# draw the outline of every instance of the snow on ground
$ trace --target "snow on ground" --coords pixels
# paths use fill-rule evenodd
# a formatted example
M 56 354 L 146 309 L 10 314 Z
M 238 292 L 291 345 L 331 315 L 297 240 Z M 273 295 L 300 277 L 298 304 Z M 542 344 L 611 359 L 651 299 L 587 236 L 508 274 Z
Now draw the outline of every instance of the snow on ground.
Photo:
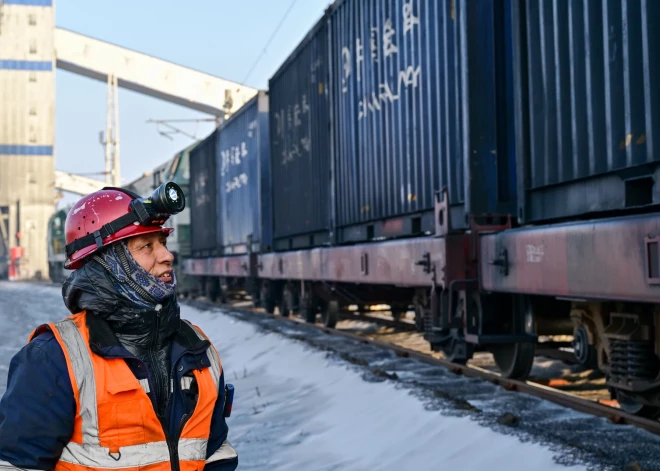
M 231 441 L 240 453 L 240 470 L 432 470 L 443 469 L 472 470 L 524 470 L 587 469 L 579 466 L 566 467 L 556 464 L 549 447 L 520 441 L 516 435 L 501 434 L 466 417 L 444 414 L 441 409 L 429 410 L 419 398 L 393 381 L 367 382 L 355 366 L 327 355 L 322 349 L 314 348 L 279 333 L 270 332 L 217 310 L 201 311 L 183 304 L 182 316 L 202 327 L 220 351 L 227 381 L 235 384 L 236 392 L 232 417 L 228 419 Z M 30 332 L 41 323 L 57 320 L 68 314 L 62 303 L 59 286 L 0 282 L 0 318 L 4 321 L 0 334 L 0 393 L 4 393 L 9 360 L 25 343 Z
M 539 445 L 520 442 L 516 437 L 499 434 L 465 417 L 448 417 L 437 411 L 427 411 L 419 400 L 390 382 L 370 383 L 340 362 L 329 361 L 324 353 L 273 333 L 260 332 L 253 324 L 236 320 L 219 312 L 201 312 L 183 305 L 182 315 L 203 328 L 220 351 L 227 380 L 235 385 L 236 391 L 233 413 L 229 420 L 230 439 L 240 454 L 241 469 L 320 470 L 427 470 L 448 469 L 471 470 L 525 470 L 586 469 L 576 466 L 569 468 L 555 464 L 552 452 Z

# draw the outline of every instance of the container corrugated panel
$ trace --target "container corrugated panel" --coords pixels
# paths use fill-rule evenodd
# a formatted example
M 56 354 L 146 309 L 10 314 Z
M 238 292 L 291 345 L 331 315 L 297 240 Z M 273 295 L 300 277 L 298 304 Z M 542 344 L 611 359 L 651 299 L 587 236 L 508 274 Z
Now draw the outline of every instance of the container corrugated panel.
M 253 251 L 268 250 L 272 244 L 270 173 L 269 110 L 268 93 L 262 91 L 233 115 L 221 128 L 219 134 L 219 156 L 218 171 L 219 191 L 223 193 L 221 215 L 223 223 L 222 245 L 224 254 L 248 253 L 248 241 L 251 241 Z
M 660 202 L 660 190 L 655 183 L 660 176 L 657 165 L 660 158 L 660 1 L 602 0 L 568 2 L 543 0 L 519 1 L 517 24 L 520 43 L 518 70 L 519 142 L 521 189 L 520 216 L 523 221 L 569 217 L 584 213 L 614 210 Z
M 191 244 L 193 257 L 219 255 L 219 243 L 221 236 L 221 227 L 218 214 L 221 195 L 218 191 L 217 184 L 217 147 L 218 131 L 216 130 L 196 147 L 189 155 L 190 171 L 190 194 L 187 205 L 190 209 L 191 225 Z
M 321 244 L 327 242 L 330 223 L 330 164 L 327 93 L 327 36 L 326 19 L 322 18 L 315 26 L 277 72 L 269 81 L 270 111 L 271 163 L 273 194 L 273 229 L 275 249 L 294 248 Z
M 434 230 L 433 208 L 435 192 L 447 185 L 455 227 L 464 224 L 465 202 L 473 212 L 515 210 L 515 153 L 507 138 L 509 125 L 505 111 L 512 98 L 497 80 L 499 71 L 512 70 L 511 49 L 506 43 L 508 3 L 489 0 L 385 0 L 377 2 L 364 0 L 345 0 L 336 3 L 331 13 L 331 76 L 332 130 L 338 237 L 342 242 L 429 232 Z

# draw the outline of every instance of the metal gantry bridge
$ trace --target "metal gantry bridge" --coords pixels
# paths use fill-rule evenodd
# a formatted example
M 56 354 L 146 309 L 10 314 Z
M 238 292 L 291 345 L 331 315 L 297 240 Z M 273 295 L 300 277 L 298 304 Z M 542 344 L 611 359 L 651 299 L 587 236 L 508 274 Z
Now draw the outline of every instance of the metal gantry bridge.
M 21 274 L 16 278 L 31 278 L 47 272 L 48 267 L 45 243 L 48 220 L 55 210 L 56 190 L 86 195 L 108 184 L 118 185 L 120 175 L 118 106 L 117 89 L 123 88 L 208 114 L 220 121 L 233 113 L 257 93 L 256 89 L 110 43 L 55 27 L 54 0 L 0 0 L 0 118 L 0 278 L 4 264 L 11 257 L 21 257 Z M 55 69 L 61 69 L 107 83 L 108 87 L 107 123 L 103 143 L 106 147 L 105 158 L 106 182 L 55 170 Z

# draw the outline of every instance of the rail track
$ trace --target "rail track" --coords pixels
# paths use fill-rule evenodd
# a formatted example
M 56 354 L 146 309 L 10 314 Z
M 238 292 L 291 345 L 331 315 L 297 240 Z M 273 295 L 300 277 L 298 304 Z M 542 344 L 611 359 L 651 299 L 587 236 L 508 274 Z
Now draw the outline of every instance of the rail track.
M 364 331 L 360 333 L 351 332 L 344 328 L 340 328 L 340 323 L 333 329 L 317 323 L 311 324 L 294 315 L 288 317 L 267 313 L 262 309 L 249 306 L 244 303 L 232 304 L 228 303 L 222 304 L 201 300 L 185 300 L 188 304 L 201 306 L 225 308 L 255 316 L 260 316 L 298 325 L 303 325 L 308 328 L 321 330 L 327 334 L 345 337 L 353 340 L 393 351 L 400 357 L 414 358 L 428 364 L 445 368 L 455 374 L 487 381 L 510 391 L 522 392 L 583 413 L 605 418 L 614 424 L 624 424 L 637 427 L 660 436 L 660 421 L 633 415 L 617 407 L 616 401 L 601 401 L 563 391 L 562 387 L 570 386 L 569 382 L 558 378 L 522 381 L 505 378 L 495 371 L 491 371 L 486 368 L 472 364 L 465 365 L 451 362 L 440 357 L 441 354 L 426 351 L 420 346 L 411 348 L 400 344 L 401 342 L 382 339 L 408 333 L 414 330 L 407 322 L 397 321 L 376 316 L 354 315 L 343 315 L 341 319 L 352 321 L 362 321 L 379 324 L 395 330 L 387 334 Z

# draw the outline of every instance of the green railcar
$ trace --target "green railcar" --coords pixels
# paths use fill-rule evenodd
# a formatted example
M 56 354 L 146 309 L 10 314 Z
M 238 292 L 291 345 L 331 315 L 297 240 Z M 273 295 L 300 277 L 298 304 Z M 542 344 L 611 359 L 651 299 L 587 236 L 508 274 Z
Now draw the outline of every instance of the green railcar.
M 66 246 L 64 229 L 66 217 L 71 207 L 67 207 L 59 210 L 52 215 L 48 222 L 48 237 L 47 235 L 49 275 L 50 280 L 56 283 L 62 283 L 68 276 L 71 271 L 64 269 L 65 256 L 65 246 Z

